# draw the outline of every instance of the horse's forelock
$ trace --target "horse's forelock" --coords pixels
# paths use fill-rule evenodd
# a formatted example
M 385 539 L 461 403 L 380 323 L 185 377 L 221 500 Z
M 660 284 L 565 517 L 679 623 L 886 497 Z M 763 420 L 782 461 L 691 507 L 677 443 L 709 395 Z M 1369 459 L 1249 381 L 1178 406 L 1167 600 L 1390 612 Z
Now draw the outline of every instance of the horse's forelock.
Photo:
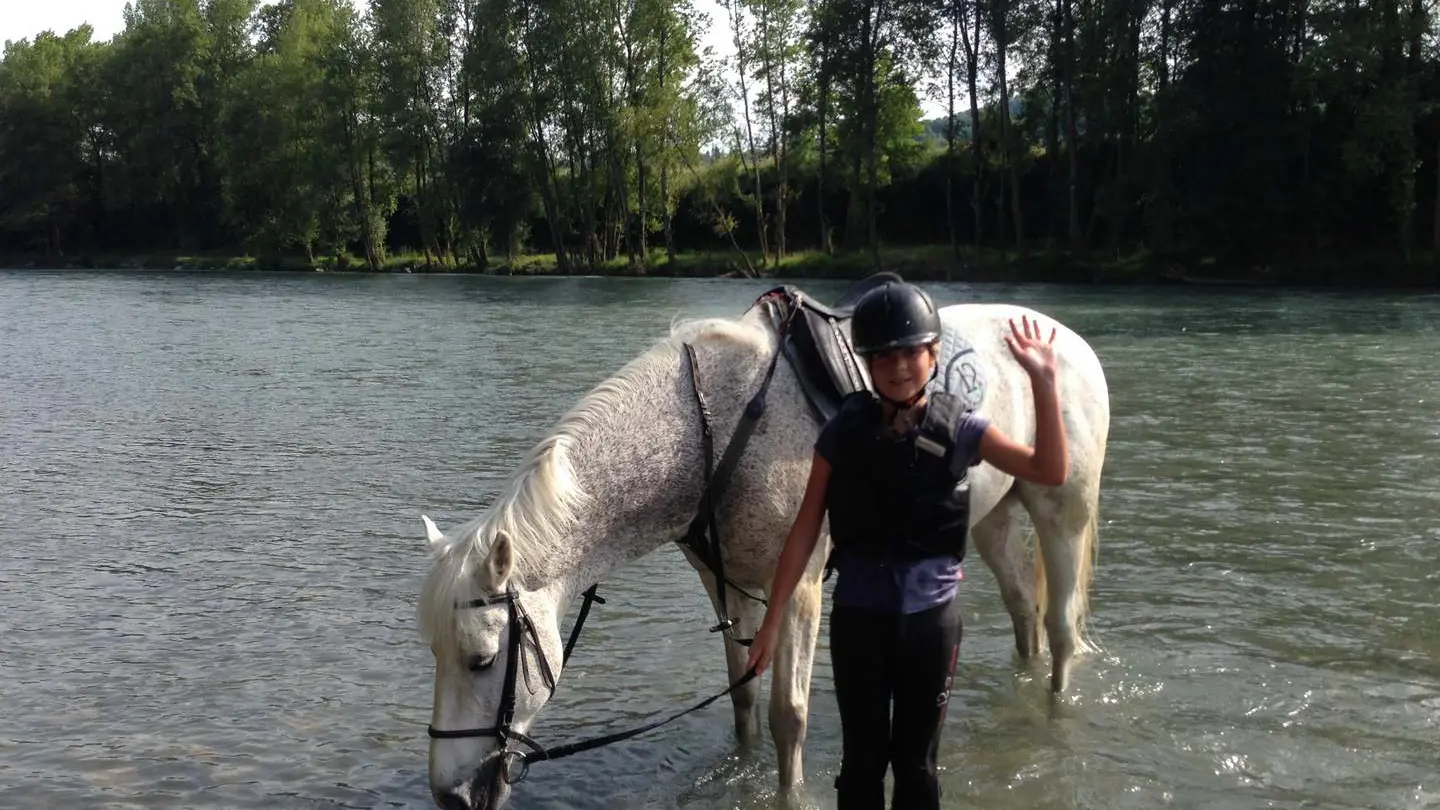
M 438 657 L 443 657 L 457 648 L 461 632 L 460 623 L 465 612 L 456 610 L 455 605 L 469 594 L 469 574 L 475 569 L 471 558 L 476 558 L 474 543 L 469 539 L 453 542 L 437 550 L 435 559 L 422 587 L 418 607 L 422 635 L 430 644 Z

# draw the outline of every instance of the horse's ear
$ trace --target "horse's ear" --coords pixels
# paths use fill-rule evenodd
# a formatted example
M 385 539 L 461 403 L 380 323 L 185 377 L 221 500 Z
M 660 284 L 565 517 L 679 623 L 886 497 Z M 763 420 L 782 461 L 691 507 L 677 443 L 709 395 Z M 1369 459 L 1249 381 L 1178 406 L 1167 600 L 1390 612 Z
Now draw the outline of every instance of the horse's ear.
M 441 542 L 444 540 L 444 536 L 433 521 L 433 520 L 423 514 L 421 516 L 425 526 L 428 541 L 432 546 Z
M 496 533 L 483 567 L 483 573 L 486 580 L 486 585 L 492 589 L 499 590 L 508 579 L 513 570 L 514 560 L 513 544 L 507 533 L 501 531 Z

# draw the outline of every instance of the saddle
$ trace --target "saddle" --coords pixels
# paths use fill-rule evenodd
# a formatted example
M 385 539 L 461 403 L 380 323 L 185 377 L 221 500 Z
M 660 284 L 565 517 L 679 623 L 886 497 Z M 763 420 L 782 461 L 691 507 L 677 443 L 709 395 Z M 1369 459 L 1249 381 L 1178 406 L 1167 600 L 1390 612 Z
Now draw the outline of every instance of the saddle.
M 902 280 L 896 273 L 885 271 L 868 276 L 855 284 L 832 305 L 824 305 L 793 285 L 781 285 L 762 295 L 761 299 L 770 302 L 770 314 L 781 336 L 781 348 L 798 379 L 813 413 L 822 424 L 838 413 L 841 401 L 851 393 L 872 388 L 866 365 L 855 353 L 849 338 L 849 322 L 855 305 L 865 293 L 887 282 L 898 282 Z

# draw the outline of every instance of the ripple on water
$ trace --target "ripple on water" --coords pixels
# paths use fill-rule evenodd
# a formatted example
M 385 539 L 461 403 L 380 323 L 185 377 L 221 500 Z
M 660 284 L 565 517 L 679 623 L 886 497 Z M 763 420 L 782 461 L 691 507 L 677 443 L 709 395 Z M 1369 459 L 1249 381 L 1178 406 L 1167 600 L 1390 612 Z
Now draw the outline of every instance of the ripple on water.
M 585 390 L 660 336 L 675 316 L 736 313 L 770 282 L 257 275 L 0 273 L 0 683 L 0 807 L 428 808 L 426 765 L 431 657 L 416 633 L 414 605 L 425 562 L 421 511 L 449 526 L 482 510 L 539 433 Z M 1440 718 L 1436 585 L 1440 378 L 1426 365 L 1440 347 L 1440 297 L 936 286 L 945 300 L 1025 300 L 1087 334 L 1105 364 L 1113 409 L 1091 630 L 1104 650 L 1076 666 L 1072 693 L 1052 707 L 1044 661 L 1028 668 L 1014 662 L 1012 633 L 988 571 L 972 558 L 963 594 L 966 637 L 939 762 L 948 805 L 1002 808 L 1437 808 L 1434 738 Z M 680 554 L 667 548 L 613 575 L 535 736 L 558 743 L 648 720 L 720 689 L 725 677 L 709 605 Z M 728 707 L 719 705 L 625 744 L 538 766 L 515 804 L 535 808 L 774 808 L 773 750 L 735 751 Z M 831 808 L 840 739 L 822 627 L 800 808 Z M 844 285 L 806 282 L 823 295 Z

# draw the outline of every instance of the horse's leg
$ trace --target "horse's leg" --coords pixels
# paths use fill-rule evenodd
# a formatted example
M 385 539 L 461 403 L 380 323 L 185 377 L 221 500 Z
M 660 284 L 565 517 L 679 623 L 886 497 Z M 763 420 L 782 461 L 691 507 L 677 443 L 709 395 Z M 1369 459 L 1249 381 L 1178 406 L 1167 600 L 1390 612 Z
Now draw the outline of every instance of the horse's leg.
M 772 661 L 773 674 L 769 707 L 769 725 L 777 753 L 779 787 L 783 791 L 803 782 L 803 747 L 807 735 L 810 691 L 814 654 L 821 619 L 822 585 L 819 567 L 813 564 L 797 586 L 789 603 L 781 626 L 775 655 Z
M 1027 663 L 1039 649 L 1039 636 L 1033 563 L 1025 544 L 1028 525 L 1025 508 L 1016 489 L 1012 488 L 985 517 L 973 527 L 971 534 L 975 547 L 996 578 L 1004 604 L 1012 620 L 1017 654 Z
M 752 636 L 763 617 L 763 605 L 726 587 L 726 595 L 729 608 L 728 614 L 722 607 L 718 595 L 716 576 L 689 550 L 681 546 L 683 553 L 697 570 L 717 615 L 728 615 L 737 620 L 735 626 L 725 633 L 724 644 L 729 684 L 738 681 L 747 671 L 749 648 L 733 641 L 731 635 L 740 638 Z M 756 740 L 760 726 L 759 697 L 761 684 L 758 678 L 731 692 L 730 696 L 734 713 L 737 742 L 743 747 L 748 747 Z
M 765 605 L 738 593 L 731 589 L 727 589 L 727 596 L 730 603 L 730 616 L 736 620 L 734 627 L 725 634 L 725 646 L 729 683 L 737 682 L 748 671 L 749 647 L 739 643 L 735 639 L 753 638 L 763 619 Z M 756 741 L 760 732 L 760 702 L 761 680 L 757 677 L 732 693 L 732 704 L 735 712 L 737 738 L 743 746 L 748 747 Z
M 1093 650 L 1083 634 L 1092 564 L 1098 537 L 1098 482 L 1087 481 L 1088 476 L 1077 475 L 1061 487 L 1041 487 L 1022 483 L 1018 485 L 1020 495 L 1033 522 L 1038 536 L 1036 568 L 1037 596 L 1052 656 L 1051 692 L 1057 694 L 1066 690 L 1072 657 Z

